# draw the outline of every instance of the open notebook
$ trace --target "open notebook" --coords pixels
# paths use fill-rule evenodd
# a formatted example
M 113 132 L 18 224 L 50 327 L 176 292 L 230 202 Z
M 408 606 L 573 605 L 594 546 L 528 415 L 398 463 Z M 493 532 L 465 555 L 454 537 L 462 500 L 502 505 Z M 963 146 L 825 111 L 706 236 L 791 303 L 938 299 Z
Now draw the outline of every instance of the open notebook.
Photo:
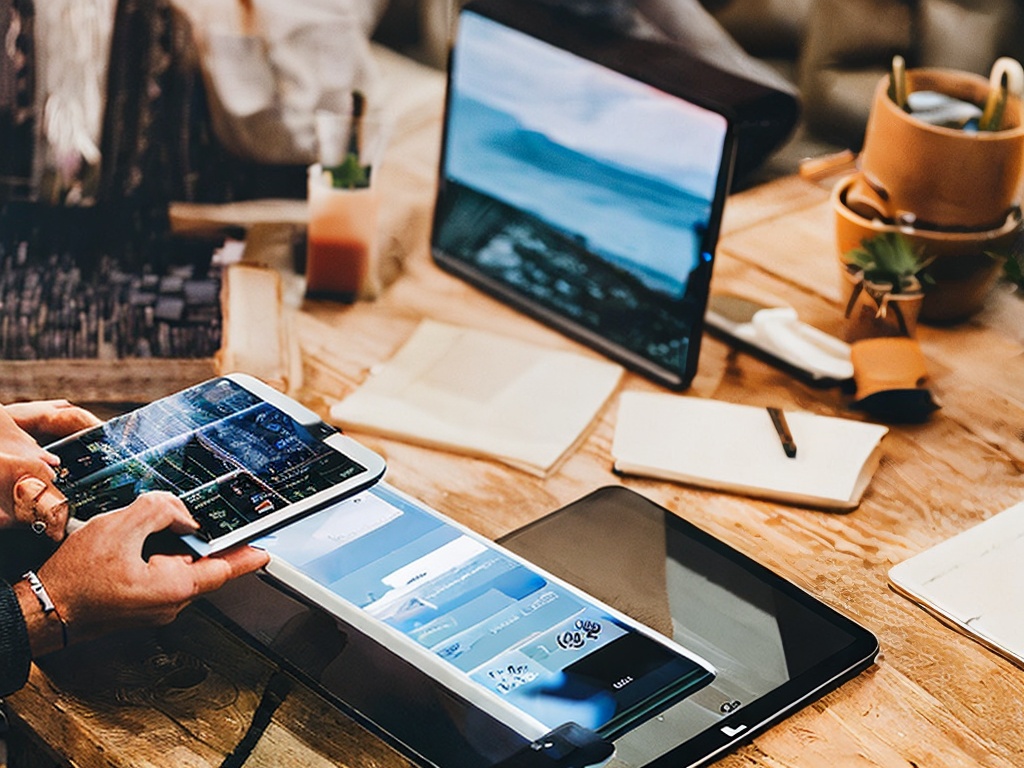
M 612 451 L 615 471 L 680 482 L 735 493 L 837 511 L 849 510 L 857 507 L 880 459 L 882 438 L 888 430 L 885 426 L 792 410 L 785 415 L 797 448 L 795 457 L 787 456 L 767 408 L 696 397 L 631 391 L 622 393 Z
M 1024 593 L 1024 501 L 977 525 L 893 567 L 889 572 L 889 580 L 893 587 L 943 621 L 1024 667 Z

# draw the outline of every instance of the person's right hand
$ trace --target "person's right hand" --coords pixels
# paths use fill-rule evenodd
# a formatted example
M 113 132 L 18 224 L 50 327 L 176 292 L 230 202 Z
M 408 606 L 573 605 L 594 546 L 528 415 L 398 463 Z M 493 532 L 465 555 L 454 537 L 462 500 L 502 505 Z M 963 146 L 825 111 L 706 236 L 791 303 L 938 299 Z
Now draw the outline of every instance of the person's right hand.
M 179 498 L 165 492 L 147 492 L 123 509 L 95 516 L 77 530 L 69 534 L 61 546 L 38 570 L 38 575 L 66 626 L 70 643 L 88 639 L 118 628 L 169 623 L 195 597 L 219 587 L 231 579 L 263 567 L 270 559 L 266 552 L 246 546 L 240 546 L 216 555 L 196 559 L 189 555 L 152 554 L 147 562 L 142 555 L 143 545 L 148 535 L 168 528 L 177 533 L 193 533 L 198 527 Z

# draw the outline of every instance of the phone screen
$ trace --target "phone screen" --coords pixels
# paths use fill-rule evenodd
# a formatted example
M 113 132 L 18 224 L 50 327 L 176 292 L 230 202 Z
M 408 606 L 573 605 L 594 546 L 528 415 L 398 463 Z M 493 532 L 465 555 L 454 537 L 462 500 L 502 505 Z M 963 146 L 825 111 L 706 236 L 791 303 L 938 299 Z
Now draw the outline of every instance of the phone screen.
M 318 420 L 305 424 L 264 398 L 229 378 L 217 378 L 194 386 L 48 446 L 62 460 L 55 483 L 68 499 L 74 517 L 81 520 L 126 506 L 144 491 L 163 490 L 179 495 L 201 527 L 197 537 L 207 543 L 239 536 L 247 526 L 256 526 L 282 511 L 322 493 L 327 494 L 369 473 L 365 465 L 332 447 L 326 440 L 338 431 Z
M 388 628 L 376 637 L 411 660 L 423 662 L 463 694 L 534 739 L 567 722 L 575 722 L 609 739 L 628 730 L 631 725 L 709 684 L 715 675 L 709 664 L 491 542 L 381 483 L 369 490 L 255 542 L 274 556 L 267 570 L 350 622 L 356 613 L 364 618 L 360 629 Z

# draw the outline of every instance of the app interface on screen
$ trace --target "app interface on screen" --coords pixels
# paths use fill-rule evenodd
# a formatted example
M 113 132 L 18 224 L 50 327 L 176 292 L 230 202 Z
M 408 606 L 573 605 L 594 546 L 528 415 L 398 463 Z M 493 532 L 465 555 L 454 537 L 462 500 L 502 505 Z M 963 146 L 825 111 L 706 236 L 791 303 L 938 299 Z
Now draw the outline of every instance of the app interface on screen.
M 288 526 L 256 543 L 372 617 L 396 629 L 514 707 L 550 729 L 569 721 L 597 730 L 629 709 L 685 695 L 707 684 L 713 676 L 698 663 L 623 625 L 619 620 L 504 553 L 471 536 L 385 487 L 379 486 Z
M 692 271 L 712 257 L 703 250 L 718 184 L 728 125 L 724 117 L 472 12 L 462 13 L 451 75 L 444 161 L 445 196 L 434 245 L 501 284 L 639 354 L 675 370 L 685 365 L 689 313 L 684 310 Z
M 166 490 L 180 496 L 201 526 L 200 537 L 210 540 L 332 486 L 363 471 L 360 465 L 329 447 L 296 420 L 229 379 L 216 379 L 160 400 L 50 447 L 62 459 L 56 483 L 68 498 L 75 517 L 84 518 L 125 506 L 146 490 Z

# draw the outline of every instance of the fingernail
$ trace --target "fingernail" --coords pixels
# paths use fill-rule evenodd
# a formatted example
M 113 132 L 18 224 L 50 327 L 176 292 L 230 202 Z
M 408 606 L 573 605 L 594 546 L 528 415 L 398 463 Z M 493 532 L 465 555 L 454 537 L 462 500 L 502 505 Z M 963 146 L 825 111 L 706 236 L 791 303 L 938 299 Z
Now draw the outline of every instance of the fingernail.
M 29 476 L 24 476 L 16 482 L 14 491 L 17 502 L 22 503 L 34 502 L 47 488 L 47 484 L 43 481 L 35 477 Z
M 46 514 L 51 513 L 55 508 L 68 503 L 62 494 L 48 487 L 46 487 L 36 500 L 36 504 L 39 509 Z

